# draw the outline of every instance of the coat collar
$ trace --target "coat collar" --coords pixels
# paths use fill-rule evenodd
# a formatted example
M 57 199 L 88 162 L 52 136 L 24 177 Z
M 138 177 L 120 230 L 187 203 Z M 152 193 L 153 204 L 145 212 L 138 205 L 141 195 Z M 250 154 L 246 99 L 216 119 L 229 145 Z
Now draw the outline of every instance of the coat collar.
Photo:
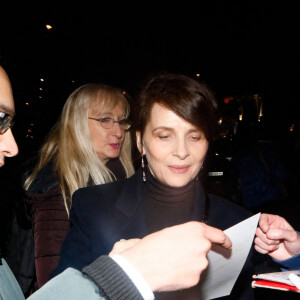
M 131 238 L 131 234 L 135 237 L 142 237 L 146 235 L 146 231 L 145 218 L 142 203 L 142 198 L 143 184 L 145 184 L 142 180 L 142 171 L 138 170 L 133 176 L 128 179 L 124 185 L 120 195 L 115 205 L 116 210 L 120 213 L 115 214 L 116 219 L 111 223 L 118 222 L 119 233 L 121 229 L 122 238 Z M 207 206 L 208 200 L 202 187 L 200 181 L 196 181 L 196 191 L 195 196 L 194 205 L 191 216 L 191 221 L 199 221 L 206 222 L 207 216 L 206 217 L 208 207 Z
M 122 214 L 115 214 L 118 215 L 118 220 L 115 221 L 119 224 L 119 230 L 122 236 L 121 238 L 127 239 L 130 238 L 143 238 L 146 234 L 146 227 L 145 220 L 142 203 L 142 194 L 144 181 L 143 183 L 142 178 L 142 172 L 143 171 L 139 170 L 126 181 L 115 205 L 116 210 Z

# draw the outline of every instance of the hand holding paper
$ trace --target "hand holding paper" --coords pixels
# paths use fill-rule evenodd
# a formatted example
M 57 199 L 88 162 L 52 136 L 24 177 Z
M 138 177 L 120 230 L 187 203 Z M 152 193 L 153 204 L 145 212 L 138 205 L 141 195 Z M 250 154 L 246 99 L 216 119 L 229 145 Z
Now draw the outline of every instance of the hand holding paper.
M 259 221 L 259 227 L 257 228 L 255 242 L 255 249 L 259 252 L 263 254 L 269 254 L 273 258 L 280 260 L 284 260 L 289 258 L 295 255 L 300 253 L 300 236 L 287 221 L 283 218 L 279 216 L 270 214 L 262 214 Z

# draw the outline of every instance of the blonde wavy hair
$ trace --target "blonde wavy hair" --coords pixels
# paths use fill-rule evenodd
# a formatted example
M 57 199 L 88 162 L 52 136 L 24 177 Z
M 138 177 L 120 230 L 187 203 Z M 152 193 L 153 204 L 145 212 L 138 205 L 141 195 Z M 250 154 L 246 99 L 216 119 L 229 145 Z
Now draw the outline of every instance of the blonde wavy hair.
M 97 108 L 100 111 L 109 111 L 120 104 L 123 109 L 125 118 L 129 118 L 130 107 L 126 97 L 121 90 L 107 85 L 93 83 L 89 83 L 78 88 L 69 96 L 62 110 L 60 117 L 51 130 L 46 140 L 40 150 L 38 162 L 34 169 L 24 183 L 24 189 L 28 190 L 35 178 L 38 172 L 47 164 L 51 161 L 61 189 L 65 205 L 68 215 L 72 203 L 67 201 L 67 194 L 71 195 L 79 188 L 92 184 L 102 184 L 116 180 L 114 175 L 101 161 L 98 157 L 93 145 L 92 138 L 88 126 L 88 115 L 91 106 L 94 113 Z M 131 153 L 131 143 L 130 132 L 126 130 L 124 141 L 120 151 L 119 158 L 125 170 L 127 177 L 131 176 L 134 172 Z

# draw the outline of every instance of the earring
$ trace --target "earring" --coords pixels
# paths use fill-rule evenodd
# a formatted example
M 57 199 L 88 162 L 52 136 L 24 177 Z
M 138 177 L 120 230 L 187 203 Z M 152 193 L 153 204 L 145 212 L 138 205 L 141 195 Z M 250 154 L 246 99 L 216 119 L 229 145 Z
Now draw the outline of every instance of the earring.
M 145 167 L 143 156 L 142 155 L 141 164 L 142 170 L 142 174 L 143 182 L 147 181 L 146 180 Z

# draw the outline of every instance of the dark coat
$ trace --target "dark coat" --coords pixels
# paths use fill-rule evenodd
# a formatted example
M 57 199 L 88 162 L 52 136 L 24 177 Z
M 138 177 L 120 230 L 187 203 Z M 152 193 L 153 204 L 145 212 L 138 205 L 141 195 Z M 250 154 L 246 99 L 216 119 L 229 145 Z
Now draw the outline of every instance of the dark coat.
M 65 208 L 61 191 L 52 169 L 52 165 L 50 163 L 40 170 L 28 191 L 21 189 L 34 164 L 30 164 L 25 169 L 20 186 L 21 192 L 17 201 L 12 227 L 12 231 L 9 246 L 10 252 L 7 257 L 7 261 L 19 283 L 26 298 L 33 292 L 47 282 L 50 274 L 56 267 L 59 261 L 61 245 L 70 227 L 70 222 Z
M 50 274 L 57 266 L 59 261 L 61 246 L 70 228 L 70 223 L 64 203 L 62 192 L 53 174 L 52 167 L 51 165 L 46 165 L 38 174 L 35 180 L 30 187 L 29 191 L 24 191 L 24 200 L 27 206 L 27 212 L 31 219 L 34 241 L 34 247 L 35 267 L 37 283 L 38 289 L 47 282 Z
M 61 246 L 70 228 L 70 221 L 65 206 L 61 189 L 53 172 L 53 164 L 49 164 L 40 170 L 30 187 L 29 191 L 25 192 L 25 201 L 27 205 L 29 215 L 31 218 L 34 237 L 34 242 L 35 264 L 37 283 L 39 288 L 48 281 L 51 273 L 57 267 L 60 257 Z M 107 167 L 116 175 L 116 178 L 126 178 L 124 170 L 118 159 L 108 161 Z M 67 194 L 68 207 L 70 207 L 70 196 Z
M 142 174 L 140 170 L 134 175 L 128 179 L 100 186 L 96 186 L 80 189 L 73 194 L 73 206 L 71 212 L 71 219 L 73 226 L 68 234 L 62 247 L 61 258 L 58 266 L 51 276 L 55 276 L 68 267 L 73 267 L 80 270 L 85 266 L 89 264 L 99 256 L 110 252 L 115 242 L 121 239 L 142 238 L 146 235 L 146 231 L 145 220 L 142 203 Z M 209 204 L 207 220 L 207 224 L 224 230 L 249 217 L 252 214 L 247 210 L 229 201 L 213 195 L 206 197 Z M 237 283 L 236 291 L 233 291 L 234 299 L 252 299 L 252 294 L 250 281 L 253 273 L 253 265 L 254 251 L 251 251 L 247 262 Z M 204 210 L 205 194 L 199 181 L 198 183 L 191 220 L 202 220 Z

